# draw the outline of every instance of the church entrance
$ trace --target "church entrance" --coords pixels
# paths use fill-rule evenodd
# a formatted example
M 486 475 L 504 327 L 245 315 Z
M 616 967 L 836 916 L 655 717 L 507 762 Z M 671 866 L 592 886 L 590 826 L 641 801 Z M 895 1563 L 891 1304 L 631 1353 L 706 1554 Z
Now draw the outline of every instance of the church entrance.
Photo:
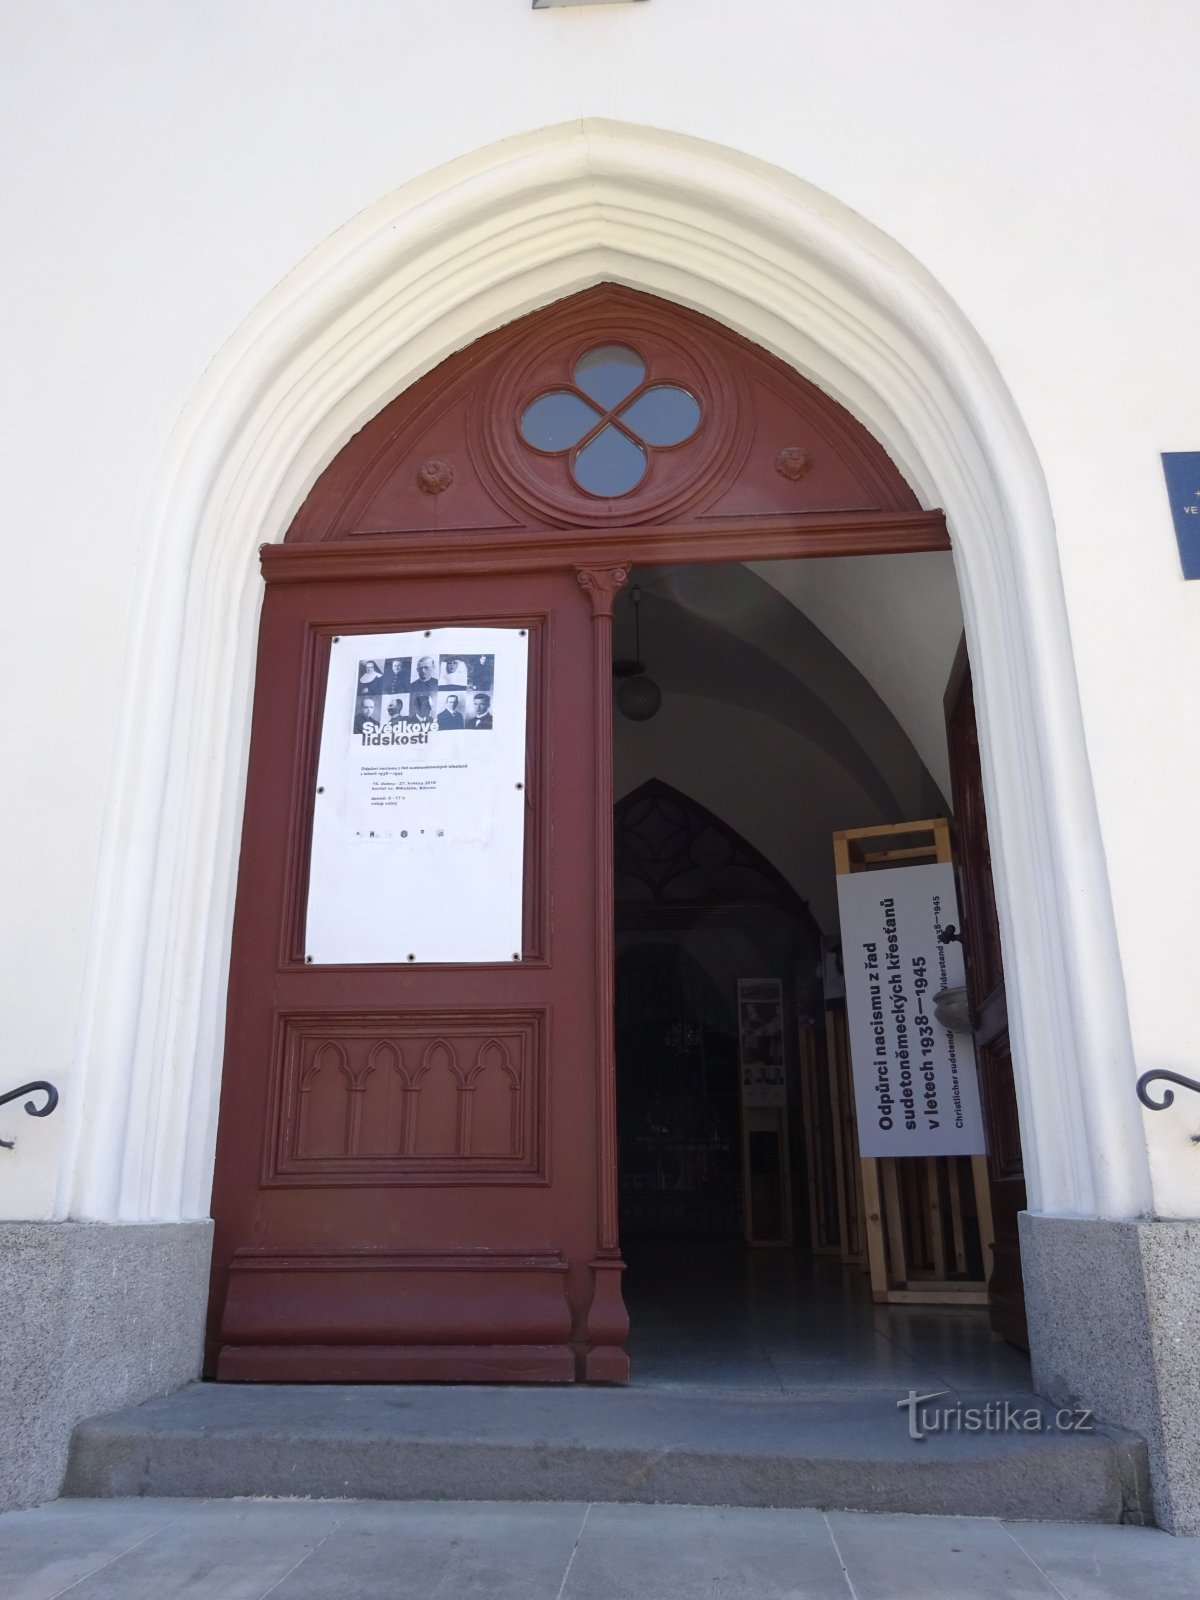
M 953 785 L 941 686 L 961 674 L 956 597 L 946 557 L 927 557 L 633 569 L 614 609 L 614 827 L 619 1200 L 634 1382 L 783 1389 L 826 1381 L 853 1387 L 908 1372 L 914 1383 L 945 1383 L 933 1352 L 950 1343 L 967 1369 L 994 1370 L 991 1326 L 1023 1343 L 1016 1320 L 1001 1327 L 983 1307 L 984 1233 L 970 1161 L 882 1164 L 890 1210 L 886 1222 L 912 1260 L 902 1284 L 888 1255 L 883 1298 L 869 1256 L 853 1098 L 848 1078 L 834 841 L 847 828 L 881 831 L 946 814 Z M 892 609 L 894 659 L 926 705 L 902 727 L 885 697 L 894 686 L 852 637 L 845 656 L 826 633 L 839 602 L 857 601 L 868 635 L 884 604 Z M 915 671 L 904 598 L 916 590 L 934 610 L 920 630 L 928 662 Z M 745 1085 L 765 1076 L 777 1086 L 765 1097 Z M 1015 1354 L 1005 1377 L 1029 1377 Z M 1008 1241 L 996 1229 L 997 1265 Z
M 764 1281 L 812 1237 L 802 1117 L 744 1105 L 745 1067 L 781 1073 L 822 960 L 822 928 L 788 873 L 689 781 L 635 770 L 646 749 L 613 747 L 613 612 L 682 562 L 707 588 L 692 613 L 742 592 L 752 562 L 792 569 L 847 556 L 946 551 L 944 518 L 921 507 L 885 453 L 850 415 L 781 363 L 703 317 L 634 292 L 604 285 L 534 314 L 462 351 L 386 408 L 344 447 L 312 489 L 283 545 L 263 548 L 265 590 L 232 963 L 213 1209 L 216 1225 L 207 1370 L 224 1380 L 625 1382 L 651 1309 L 639 1286 L 695 1251 Z M 681 659 L 715 705 L 677 726 L 677 766 L 708 762 L 711 788 L 755 780 L 723 761 L 714 731 L 729 714 L 748 727 L 783 681 L 726 660 L 698 635 Z M 828 848 L 827 819 L 795 815 L 792 848 Z M 826 741 L 843 737 L 801 686 L 783 687 Z

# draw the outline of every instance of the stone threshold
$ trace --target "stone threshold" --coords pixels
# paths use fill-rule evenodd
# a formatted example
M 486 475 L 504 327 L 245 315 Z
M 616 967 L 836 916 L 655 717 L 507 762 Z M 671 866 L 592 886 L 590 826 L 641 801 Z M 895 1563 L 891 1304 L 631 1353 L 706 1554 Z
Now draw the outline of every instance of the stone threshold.
M 433 1386 L 223 1385 L 197 1383 L 169 1396 L 86 1421 L 75 1429 L 63 1494 L 78 1497 L 294 1497 L 399 1500 L 583 1501 L 845 1510 L 1107 1523 L 1152 1521 L 1145 1443 L 1121 1430 L 1055 1431 L 1052 1408 L 1032 1394 L 988 1395 L 986 1403 L 1044 1415 L 1044 1431 L 949 1430 L 914 1443 L 897 1393 L 875 1390 L 837 1396 L 683 1391 L 642 1386 L 629 1389 Z M 981 1407 L 986 1399 L 954 1395 L 942 1404 Z

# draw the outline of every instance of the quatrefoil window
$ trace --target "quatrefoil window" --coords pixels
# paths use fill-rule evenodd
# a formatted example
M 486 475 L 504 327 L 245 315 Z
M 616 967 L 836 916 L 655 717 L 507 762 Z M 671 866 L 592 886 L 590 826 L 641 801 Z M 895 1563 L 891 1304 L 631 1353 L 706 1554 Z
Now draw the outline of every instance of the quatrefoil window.
M 575 365 L 572 385 L 545 392 L 526 406 L 519 423 L 521 437 L 534 449 L 549 455 L 568 455 L 569 470 L 579 488 L 600 498 L 619 497 L 638 487 L 648 470 L 651 450 L 682 444 L 697 431 L 702 411 L 694 396 L 679 385 L 648 384 L 645 364 L 633 349 L 612 343 L 588 350 Z

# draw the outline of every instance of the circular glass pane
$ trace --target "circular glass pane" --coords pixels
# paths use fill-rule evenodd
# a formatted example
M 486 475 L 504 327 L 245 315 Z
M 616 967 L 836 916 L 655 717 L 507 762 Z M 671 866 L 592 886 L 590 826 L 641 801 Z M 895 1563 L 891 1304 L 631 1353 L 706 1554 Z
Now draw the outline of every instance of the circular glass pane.
M 645 451 L 610 423 L 602 429 L 579 453 L 573 463 L 574 476 L 580 486 L 594 495 L 609 498 L 623 495 L 635 488 L 645 474 L 647 464 Z
M 653 446 L 671 446 L 681 443 L 694 434 L 700 422 L 701 412 L 699 404 L 689 392 L 676 386 L 656 386 L 646 391 L 621 413 L 621 421 L 643 440 Z
M 579 361 L 574 372 L 575 381 L 583 392 L 606 409 L 611 410 L 630 394 L 643 381 L 645 374 L 644 364 L 633 350 L 619 345 L 606 345 L 589 350 Z
M 551 453 L 559 452 L 572 448 L 600 419 L 600 413 L 574 392 L 562 390 L 542 395 L 526 408 L 520 420 L 520 432 L 525 441 L 536 448 Z

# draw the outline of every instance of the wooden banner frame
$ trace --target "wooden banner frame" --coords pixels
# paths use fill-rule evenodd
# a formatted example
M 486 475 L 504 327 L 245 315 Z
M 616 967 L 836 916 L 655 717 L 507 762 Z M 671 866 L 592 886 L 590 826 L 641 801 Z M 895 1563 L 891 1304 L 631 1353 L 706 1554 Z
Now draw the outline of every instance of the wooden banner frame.
M 873 1300 L 880 1303 L 987 1305 L 994 1234 L 986 1155 L 963 1157 L 860 1158 L 865 1213 L 868 1262 Z M 929 820 L 838 831 L 832 835 L 837 875 L 910 865 L 952 862 L 949 822 L 944 817 Z M 965 1278 L 968 1260 L 967 1218 L 964 1212 L 958 1162 L 969 1162 L 984 1277 Z M 849 1076 L 848 1092 L 853 1101 L 853 1079 Z

